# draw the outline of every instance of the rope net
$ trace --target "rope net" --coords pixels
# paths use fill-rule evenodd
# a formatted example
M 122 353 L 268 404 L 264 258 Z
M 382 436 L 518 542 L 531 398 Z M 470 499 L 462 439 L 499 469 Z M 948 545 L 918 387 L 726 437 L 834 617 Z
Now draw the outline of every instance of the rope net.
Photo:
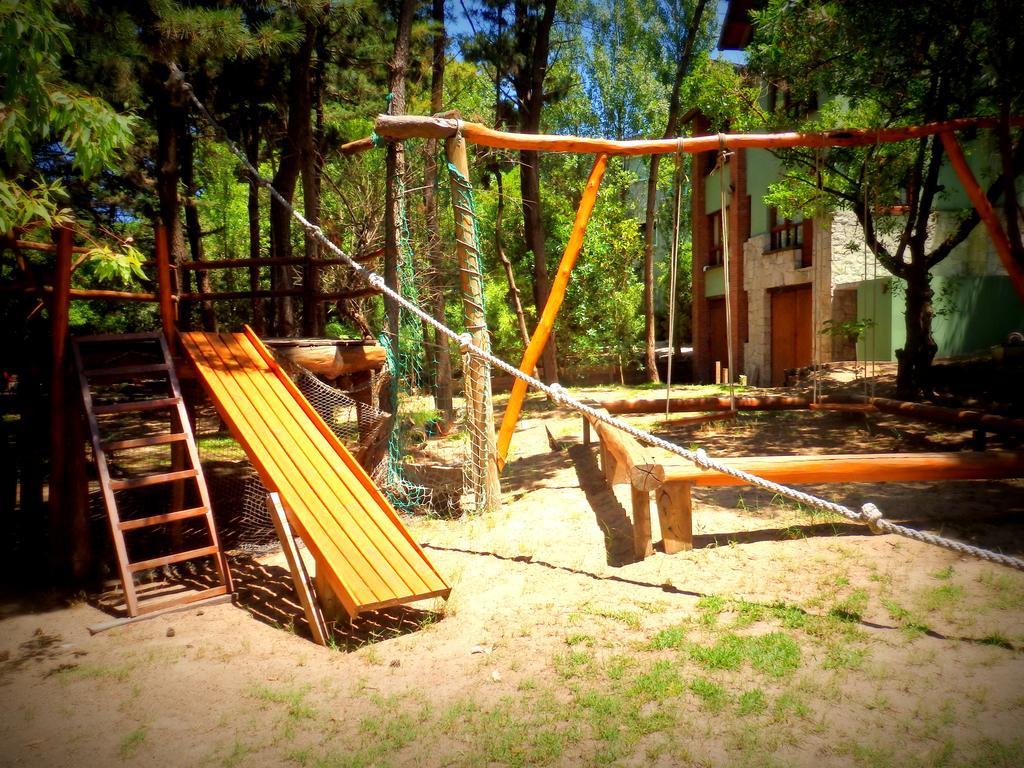
M 572 409 L 623 431 L 644 443 L 681 457 L 704 469 L 717 471 L 732 476 L 742 482 L 799 502 L 818 510 L 830 512 L 867 525 L 873 533 L 891 533 L 1024 571 L 1024 559 L 994 552 L 928 532 L 910 529 L 887 520 L 873 504 L 865 504 L 858 511 L 729 466 L 711 457 L 702 449 L 691 450 L 635 427 L 622 419 L 611 416 L 571 396 L 558 384 L 548 385 L 490 353 L 486 343 L 479 345 L 469 331 L 459 334 L 404 297 L 400 292 L 387 285 L 383 277 L 360 264 L 324 235 L 320 227 L 310 222 L 262 176 L 194 94 L 189 85 L 183 83 L 182 87 L 190 100 L 214 129 L 254 180 L 268 190 L 302 226 L 306 232 L 347 263 L 361 278 L 443 335 L 458 342 L 463 356 L 484 362 L 524 382 L 528 386 L 545 393 L 556 405 Z

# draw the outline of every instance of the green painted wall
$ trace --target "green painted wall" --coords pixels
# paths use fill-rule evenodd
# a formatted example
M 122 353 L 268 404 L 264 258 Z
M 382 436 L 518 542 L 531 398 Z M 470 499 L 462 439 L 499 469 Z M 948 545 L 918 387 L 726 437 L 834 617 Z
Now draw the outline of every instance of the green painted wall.
M 747 154 L 747 187 L 751 200 L 751 237 L 768 233 L 768 210 L 763 199 L 769 184 L 778 180 L 781 172 L 781 163 L 776 157 L 766 150 L 760 149 L 750 149 Z
M 718 266 L 706 270 L 704 275 L 705 281 L 705 289 L 704 293 L 705 297 L 714 297 L 723 296 L 725 292 L 724 283 L 724 267 Z
M 720 189 L 720 176 L 719 171 L 715 170 L 706 177 L 706 181 L 705 188 L 706 192 L 705 201 L 705 213 L 711 213 L 721 208 Z
M 857 286 L 857 320 L 874 319 L 873 325 L 866 329 L 857 344 L 857 355 L 859 361 L 870 360 L 883 361 L 894 360 L 893 328 L 894 322 L 893 298 L 889 289 L 889 279 L 882 278 L 863 282 Z M 897 320 L 902 323 L 901 317 Z
M 938 345 L 938 357 L 950 357 L 983 351 L 1004 341 L 1008 333 L 1014 330 L 1024 330 L 1024 306 L 1006 276 L 969 276 L 965 277 L 935 277 L 932 282 L 938 315 L 933 319 L 933 335 Z M 857 318 L 875 317 L 875 326 L 867 330 L 858 344 L 858 359 L 895 360 L 895 351 L 903 346 L 906 336 L 903 316 L 904 300 L 902 291 L 890 292 L 888 278 L 862 283 L 858 288 Z

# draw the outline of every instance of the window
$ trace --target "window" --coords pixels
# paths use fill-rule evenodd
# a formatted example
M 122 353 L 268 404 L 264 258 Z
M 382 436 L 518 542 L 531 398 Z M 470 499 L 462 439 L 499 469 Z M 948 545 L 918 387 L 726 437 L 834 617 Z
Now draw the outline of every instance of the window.
M 780 220 L 778 211 L 776 207 L 772 206 L 768 208 L 770 241 L 769 246 L 769 251 L 799 248 L 803 242 L 802 222 L 795 222 L 787 218 Z
M 723 265 L 722 224 L 722 213 L 720 209 L 719 210 L 706 215 L 707 225 L 707 229 L 709 236 L 708 241 L 707 266 L 715 267 Z
M 800 249 L 800 261 L 799 266 L 803 268 L 812 266 L 813 252 L 813 220 L 809 219 L 795 222 L 787 218 L 780 221 L 778 212 L 775 207 L 769 207 L 768 211 L 769 221 L 769 251 Z

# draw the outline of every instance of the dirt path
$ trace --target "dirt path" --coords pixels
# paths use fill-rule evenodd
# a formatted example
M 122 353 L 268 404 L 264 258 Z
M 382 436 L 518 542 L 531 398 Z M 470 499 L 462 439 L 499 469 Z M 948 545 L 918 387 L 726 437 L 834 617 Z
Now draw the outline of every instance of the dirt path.
M 410 526 L 454 587 L 450 601 L 368 618 L 338 634 L 339 649 L 321 649 L 309 643 L 281 556 L 234 558 L 241 607 L 225 605 L 152 620 L 91 637 L 85 627 L 106 617 L 85 602 L 53 610 L 10 603 L 0 616 L 0 765 L 298 765 L 302 766 L 439 765 L 997 765 L 1024 766 L 1024 575 L 893 537 L 873 537 L 858 526 L 819 516 L 747 488 L 697 489 L 694 551 L 629 563 L 631 534 L 624 489 L 608 490 L 597 467 L 596 449 L 580 445 L 580 420 L 537 406 L 526 412 L 504 478 L 505 506 L 493 515 L 451 521 L 416 519 Z M 964 446 L 970 436 L 882 418 L 823 413 L 778 413 L 665 432 L 684 444 L 699 443 L 716 453 L 936 451 Z M 1024 552 L 1024 481 L 830 486 L 815 489 L 850 504 L 873 499 L 891 518 L 1017 554 Z M 567 446 L 552 452 L 545 427 Z

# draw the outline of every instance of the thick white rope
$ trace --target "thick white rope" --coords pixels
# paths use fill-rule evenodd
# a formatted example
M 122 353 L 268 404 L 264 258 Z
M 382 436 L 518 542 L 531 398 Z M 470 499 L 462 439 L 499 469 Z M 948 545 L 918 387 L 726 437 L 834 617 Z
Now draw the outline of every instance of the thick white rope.
M 623 431 L 642 442 L 681 457 L 704 469 L 717 471 L 759 488 L 791 499 L 812 508 L 832 513 L 866 524 L 873 533 L 892 533 L 1013 568 L 1024 570 L 1024 559 L 1001 554 L 926 532 L 914 530 L 885 520 L 876 506 L 867 502 L 859 511 L 765 479 L 719 462 L 707 455 L 703 449 L 692 451 L 635 427 L 624 421 L 602 412 L 571 396 L 559 384 L 547 385 L 474 344 L 470 332 L 457 333 L 386 285 L 383 277 L 357 262 L 326 237 L 320 227 L 311 223 L 288 202 L 258 171 L 194 94 L 189 84 L 183 82 L 181 86 L 193 104 L 246 169 L 256 183 L 264 187 L 298 221 L 305 231 L 342 259 L 371 286 L 388 296 L 445 336 L 459 343 L 461 352 L 485 359 L 492 365 L 547 395 L 555 404 L 572 409 Z

